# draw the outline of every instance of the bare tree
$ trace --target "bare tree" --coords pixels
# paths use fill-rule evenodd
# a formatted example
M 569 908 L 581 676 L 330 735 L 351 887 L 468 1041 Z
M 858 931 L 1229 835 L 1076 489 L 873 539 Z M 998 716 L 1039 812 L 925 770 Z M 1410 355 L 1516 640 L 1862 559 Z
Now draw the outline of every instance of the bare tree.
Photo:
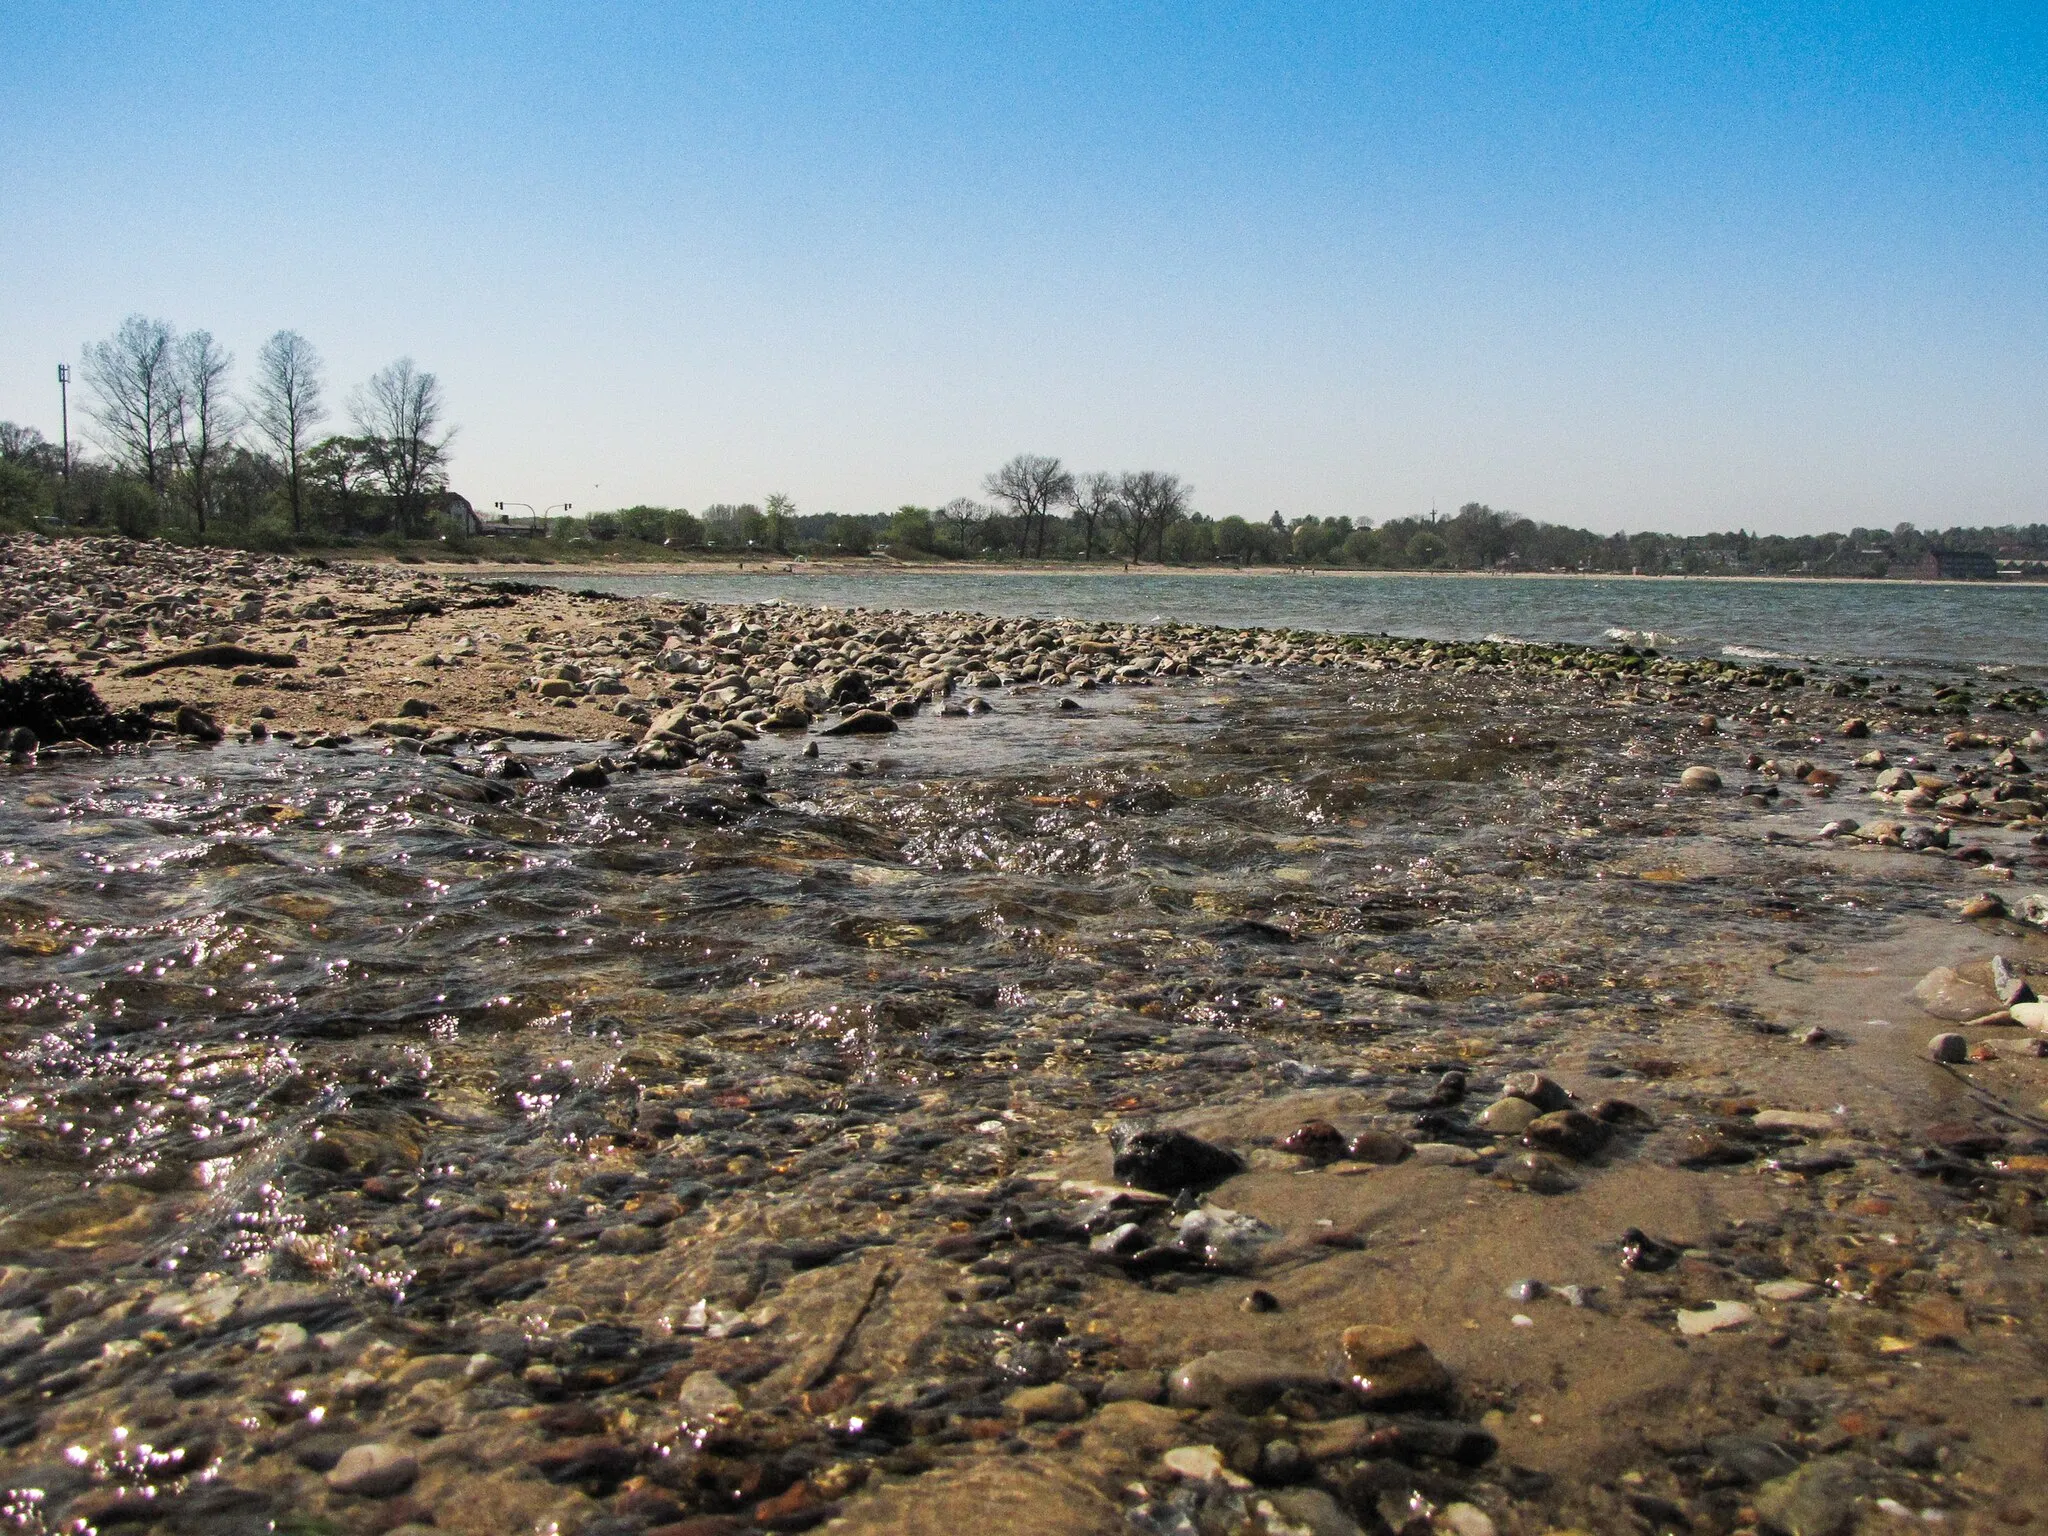
M 1127 472 L 1118 477 L 1116 498 L 1119 529 L 1128 542 L 1133 559 L 1142 558 L 1148 538 L 1154 547 L 1154 558 L 1163 560 L 1164 534 L 1173 523 L 1183 520 L 1191 509 L 1192 488 L 1183 484 L 1177 475 L 1153 471 Z
M 293 532 L 303 532 L 305 496 L 304 473 L 312 429 L 325 419 L 321 358 L 311 343 L 294 330 L 279 330 L 264 343 L 258 355 L 256 376 L 252 386 L 251 419 L 271 448 L 284 474 Z
M 1073 477 L 1056 457 L 1020 454 L 988 476 L 984 484 L 985 493 L 1008 506 L 1019 521 L 1019 555 L 1030 555 L 1035 534 L 1037 554 L 1043 555 L 1045 528 L 1051 508 L 1072 501 L 1075 487 Z
M 196 531 L 204 536 L 215 488 L 212 481 L 219 462 L 227 453 L 238 423 L 226 383 L 233 359 L 203 328 L 180 337 L 175 346 L 176 407 L 173 416 L 177 452 L 183 461 Z
M 443 402 L 436 374 L 419 370 L 412 359 L 405 356 L 376 373 L 351 399 L 351 411 L 360 435 L 369 442 L 373 466 L 393 504 L 401 532 L 415 533 L 422 528 L 428 497 L 445 486 L 445 457 L 452 433 L 439 434 Z
M 934 514 L 935 528 L 941 530 L 949 523 L 953 528 L 956 551 L 963 557 L 967 555 L 969 530 L 986 519 L 990 509 L 985 505 L 964 496 L 953 500 Z
M 1114 525 L 1118 502 L 1117 482 L 1115 477 L 1103 472 L 1094 472 L 1078 479 L 1072 501 L 1074 520 L 1084 535 L 1084 559 L 1091 560 L 1098 535 L 1106 536 Z
M 111 338 L 84 347 L 82 373 L 93 398 L 88 407 L 103 447 L 120 465 L 142 478 L 159 496 L 166 491 L 175 458 L 174 414 L 180 397 L 175 352 L 175 333 L 169 323 L 135 314 L 128 317 Z

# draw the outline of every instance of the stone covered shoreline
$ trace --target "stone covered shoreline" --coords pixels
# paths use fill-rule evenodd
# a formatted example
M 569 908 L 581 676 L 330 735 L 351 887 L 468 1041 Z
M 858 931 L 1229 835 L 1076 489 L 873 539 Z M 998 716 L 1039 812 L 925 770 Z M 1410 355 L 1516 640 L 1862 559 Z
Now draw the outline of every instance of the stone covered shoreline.
M 1501 753 L 1557 762 L 1562 721 L 1633 772 L 1606 804 L 1519 829 L 1514 872 L 1450 871 L 1405 899 L 1322 891 L 1283 864 L 1270 896 L 1126 924 L 1111 971 L 1070 981 L 1014 1097 L 944 1078 L 859 1085 L 771 1056 L 742 1071 L 711 1035 L 623 1041 L 603 1111 L 566 1151 L 494 1142 L 510 1114 L 372 1059 L 384 1107 L 283 1149 L 276 1176 L 341 1222 L 244 1263 L 165 1268 L 146 1216 L 151 1186 L 111 1180 L 0 1220 L 0 1489 L 21 1529 L 693 1536 L 773 1530 L 1422 1536 L 2036 1529 L 2048 1224 L 2048 1015 L 2028 979 L 2048 972 L 2038 696 L 1893 678 L 1575 648 L 615 599 L 414 573 L 105 542 L 12 541 L 0 554 L 5 674 L 85 678 L 108 709 L 12 738 L 14 802 L 104 754 L 287 739 L 314 752 L 438 758 L 448 800 L 543 808 L 691 785 L 688 815 L 726 827 L 762 818 L 763 865 L 796 860 L 812 802 L 761 761 L 828 733 L 886 738 L 928 713 L 1093 712 L 1105 690 L 1275 686 L 1472 709 Z M 1683 919 L 1668 968 L 1559 962 L 1544 887 L 1590 842 L 1617 843 L 1599 900 Z M 1012 1008 L 990 976 L 937 966 L 901 981 L 904 1017 Z M 1158 785 L 1033 795 L 1033 814 L 1152 815 L 1189 791 Z M 1258 1009 L 1315 987 L 1343 994 L 1326 1034 L 1267 1034 Z M 22 925 L 10 954 L 22 1013 L 61 951 Z M 1394 961 L 1438 924 L 1473 931 L 1434 959 Z M 1301 860 L 1338 830 L 1313 822 L 1274 856 Z M 902 935 L 876 925 L 860 941 L 880 972 Z M 1220 995 L 1263 1001 L 1216 1029 Z

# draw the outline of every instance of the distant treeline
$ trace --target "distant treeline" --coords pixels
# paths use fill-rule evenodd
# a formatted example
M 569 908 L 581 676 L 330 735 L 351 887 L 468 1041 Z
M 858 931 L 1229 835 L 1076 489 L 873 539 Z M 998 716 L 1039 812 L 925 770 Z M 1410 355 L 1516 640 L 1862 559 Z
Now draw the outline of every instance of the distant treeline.
M 402 357 L 353 390 L 346 405 L 351 432 L 322 433 L 329 416 L 323 365 L 313 345 L 295 331 L 279 330 L 259 350 L 252 376 L 239 387 L 233 377 L 234 360 L 205 329 L 181 333 L 164 321 L 133 314 L 108 338 L 86 346 L 74 374 L 73 423 L 81 431 L 66 465 L 63 446 L 33 427 L 0 422 L 0 526 L 56 526 L 267 547 L 364 539 L 438 537 L 442 531 L 448 443 L 443 396 L 436 376 Z
M 1169 471 L 1073 473 L 1056 458 L 1023 454 L 985 477 L 981 497 L 878 513 L 802 513 L 786 495 L 690 510 L 649 505 L 512 524 L 572 556 L 575 546 L 621 544 L 768 557 L 887 554 L 923 560 L 1027 559 L 1381 569 L 1874 577 L 1917 565 L 1932 548 L 1980 552 L 2048 574 L 2048 524 L 1921 531 L 1912 525 L 1815 535 L 1592 533 L 1469 502 L 1455 513 L 1395 519 L 1209 516 L 1194 507 L 1192 488 Z M 321 433 L 328 416 L 321 359 L 304 337 L 282 330 L 263 345 L 248 384 L 234 388 L 231 359 L 204 330 L 180 334 L 166 323 L 132 315 L 112 337 L 86 347 L 77 374 L 84 445 L 74 444 L 68 471 L 60 448 L 35 428 L 0 422 L 0 527 L 74 528 L 272 548 L 438 540 L 463 549 L 485 541 L 448 489 L 446 409 L 436 376 L 401 358 L 350 394 L 350 433 Z
M 1878 577 L 1919 563 L 1931 549 L 1978 551 L 2031 568 L 2048 569 L 2048 524 L 1921 531 L 1912 525 L 1793 537 L 1736 532 L 1686 536 L 1652 533 L 1602 535 L 1468 502 L 1453 515 L 1394 519 L 1377 525 L 1369 518 L 1211 518 L 1192 507 L 1192 490 L 1173 475 L 1154 472 L 1073 476 L 1055 460 L 1023 455 L 987 478 L 984 502 L 962 497 L 942 507 L 902 506 L 890 514 L 799 514 L 786 497 L 772 496 L 763 504 L 717 504 L 694 515 L 683 509 L 643 505 L 553 522 L 549 536 L 562 541 L 630 541 L 735 553 L 810 555 L 887 553 L 922 558 L 1158 561 L 1165 564 L 1723 575 L 1754 574 Z

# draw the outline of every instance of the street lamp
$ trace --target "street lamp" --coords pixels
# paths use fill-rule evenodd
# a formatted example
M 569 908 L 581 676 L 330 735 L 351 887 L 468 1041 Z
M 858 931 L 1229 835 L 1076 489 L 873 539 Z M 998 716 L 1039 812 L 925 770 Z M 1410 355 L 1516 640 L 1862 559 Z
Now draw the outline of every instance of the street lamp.
M 70 380 L 70 366 L 60 362 L 57 366 L 57 376 L 60 387 L 60 408 L 64 477 L 68 483 L 69 469 L 68 422 L 68 384 Z

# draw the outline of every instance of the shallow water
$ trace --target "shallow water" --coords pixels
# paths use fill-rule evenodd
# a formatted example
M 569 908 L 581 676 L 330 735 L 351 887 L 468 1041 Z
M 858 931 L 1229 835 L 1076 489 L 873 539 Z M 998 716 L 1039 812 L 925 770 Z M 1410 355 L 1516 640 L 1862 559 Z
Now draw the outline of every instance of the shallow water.
M 732 604 L 783 599 L 792 603 L 1136 622 L 1170 621 L 1465 639 L 1497 636 L 1537 642 L 1634 643 L 1683 654 L 1755 659 L 1816 659 L 1851 666 L 1903 666 L 1958 673 L 2007 668 L 2016 679 L 2048 678 L 2048 589 L 2037 585 L 1824 581 L 1761 582 L 1678 578 L 1565 578 L 1439 577 L 1393 574 L 1228 576 L 1095 572 L 1000 575 L 949 571 L 809 575 L 794 571 L 551 577 L 540 570 L 531 579 L 633 595 L 676 595 Z
M 667 1175 L 752 1190 L 762 1160 L 784 1159 L 939 1086 L 964 1116 L 1018 1114 L 1048 1133 L 1124 1106 L 1348 1073 L 1352 1048 L 1454 1020 L 1532 1043 L 1559 1031 L 1612 1030 L 1735 947 L 1777 942 L 1793 926 L 1853 930 L 1887 893 L 1766 876 L 1765 885 L 1684 871 L 1702 809 L 1672 798 L 1659 733 L 1595 697 L 1504 678 L 1449 694 L 1428 679 L 1396 676 L 1365 690 L 1312 680 L 1245 690 L 1193 685 L 1107 694 L 1075 723 L 1034 695 L 1003 696 L 993 717 L 914 720 L 881 751 L 829 741 L 816 761 L 764 742 L 749 780 L 646 773 L 593 797 L 533 789 L 502 804 L 448 762 L 385 749 L 171 751 L 15 776 L 0 804 L 9 927 L 4 1188 L 17 1247 L 46 1242 L 34 1205 L 112 1181 L 150 1192 L 114 1235 L 118 1257 L 186 1266 L 311 1257 L 415 1303 L 449 1300 L 465 1276 L 316 1255 L 315 1240 L 391 1222 L 303 1159 L 313 1139 L 360 1132 L 405 1176 L 470 1185 L 516 1151 L 525 1175 L 560 1187 L 649 1100 L 701 1108 L 767 1098 L 782 1114 L 773 1131 L 716 1132 Z M 1031 1139 L 951 1129 L 919 1161 L 961 1176 L 1014 1166 Z M 1130 1076 L 1150 1051 L 1197 1058 L 1157 1099 Z M 1523 1026 L 1512 997 L 1552 995 Z

